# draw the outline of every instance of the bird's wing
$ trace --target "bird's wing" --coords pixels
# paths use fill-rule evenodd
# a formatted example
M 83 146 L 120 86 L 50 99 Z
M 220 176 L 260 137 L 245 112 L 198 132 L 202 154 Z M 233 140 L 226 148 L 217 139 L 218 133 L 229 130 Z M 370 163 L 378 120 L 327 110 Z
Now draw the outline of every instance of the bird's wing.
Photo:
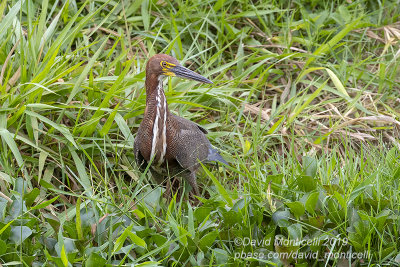
M 176 158 L 178 162 L 183 168 L 187 169 L 194 166 L 199 166 L 198 161 L 204 162 L 205 161 L 217 161 L 229 165 L 221 156 L 216 149 L 212 148 L 211 144 L 205 135 L 209 132 L 206 129 L 195 123 L 191 121 L 181 117 L 171 114 L 174 116 L 174 120 L 179 123 L 179 127 L 180 131 L 178 133 L 179 140 L 183 140 L 178 143 L 178 152 Z
M 216 149 L 212 148 L 210 144 L 209 151 L 207 158 L 208 161 L 220 162 L 226 165 L 229 165 L 223 158 Z
M 207 160 L 208 152 L 210 144 L 207 138 L 203 132 L 198 128 L 194 128 L 190 129 L 180 129 L 177 133 L 177 139 L 180 141 L 176 143 L 176 159 L 182 168 L 192 171 L 199 167 L 199 161 L 203 162 Z

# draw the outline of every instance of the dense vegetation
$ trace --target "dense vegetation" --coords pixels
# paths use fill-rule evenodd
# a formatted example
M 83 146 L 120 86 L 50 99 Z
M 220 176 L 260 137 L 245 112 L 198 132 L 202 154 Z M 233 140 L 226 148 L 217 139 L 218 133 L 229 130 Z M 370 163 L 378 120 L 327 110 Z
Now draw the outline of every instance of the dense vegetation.
M 400 8 L 396 1 L 349 0 L 345 1 L 286 0 L 258 1 L 211 0 L 203 1 L 133 0 L 111 1 L 2 0 L 0 7 L 0 265 L 43 266 L 241 266 L 356 266 L 377 264 L 400 265 L 400 183 L 400 71 L 399 66 Z M 208 137 L 229 163 L 229 167 L 205 165 L 198 178 L 201 189 L 200 206 L 187 196 L 188 186 L 181 182 L 176 195 L 163 197 L 164 187 L 154 184 L 150 174 L 138 171 L 133 153 L 133 140 L 145 108 L 144 69 L 147 58 L 157 53 L 174 55 L 185 66 L 212 80 L 214 85 L 199 84 L 193 81 L 170 78 L 165 88 L 170 111 L 200 124 L 210 131 Z

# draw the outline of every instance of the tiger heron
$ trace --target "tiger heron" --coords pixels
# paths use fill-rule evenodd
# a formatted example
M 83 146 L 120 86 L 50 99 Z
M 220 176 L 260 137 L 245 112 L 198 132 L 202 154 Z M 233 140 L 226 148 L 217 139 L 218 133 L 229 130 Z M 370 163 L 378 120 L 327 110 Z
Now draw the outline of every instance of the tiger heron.
M 199 162 L 216 161 L 227 164 L 216 149 L 212 148 L 210 143 L 206 136 L 207 130 L 199 125 L 184 118 L 174 115 L 169 111 L 168 106 L 163 88 L 163 80 L 165 76 L 174 76 L 193 80 L 205 83 L 212 84 L 210 80 L 180 65 L 176 59 L 166 54 L 157 54 L 149 59 L 146 66 L 146 78 L 145 82 L 146 96 L 146 105 L 143 119 L 139 127 L 134 144 L 134 152 L 137 163 L 142 171 L 146 168 L 147 164 L 151 163 L 151 167 L 158 177 L 166 177 L 170 175 L 179 175 L 187 180 L 197 196 L 199 191 L 196 179 L 196 171 L 201 166 Z

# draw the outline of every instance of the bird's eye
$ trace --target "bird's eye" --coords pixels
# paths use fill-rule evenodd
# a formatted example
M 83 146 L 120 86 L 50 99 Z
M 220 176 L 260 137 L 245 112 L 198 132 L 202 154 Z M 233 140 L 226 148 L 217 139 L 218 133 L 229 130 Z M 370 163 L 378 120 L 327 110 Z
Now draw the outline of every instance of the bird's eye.
M 167 64 L 164 60 L 162 63 L 162 67 L 166 68 L 167 66 Z

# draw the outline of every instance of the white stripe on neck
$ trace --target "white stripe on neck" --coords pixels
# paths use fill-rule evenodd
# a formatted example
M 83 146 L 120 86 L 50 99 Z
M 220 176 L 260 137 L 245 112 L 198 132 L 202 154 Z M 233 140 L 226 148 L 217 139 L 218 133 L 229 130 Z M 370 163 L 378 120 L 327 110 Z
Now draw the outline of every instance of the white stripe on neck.
M 162 143 L 162 150 L 160 154 L 160 157 L 157 162 L 157 166 L 161 165 L 164 160 L 165 155 L 167 147 L 166 136 L 166 124 L 167 108 L 166 99 L 165 95 L 163 91 L 163 83 L 162 76 L 158 77 L 159 82 L 156 90 L 156 116 L 154 122 L 153 128 L 152 145 L 150 159 L 157 160 L 152 158 L 157 154 L 156 148 L 159 141 L 163 142 Z M 161 137 L 161 141 L 158 135 L 159 129 L 158 124 L 159 120 L 162 120 Z M 164 108 L 163 114 L 160 113 L 163 106 Z

